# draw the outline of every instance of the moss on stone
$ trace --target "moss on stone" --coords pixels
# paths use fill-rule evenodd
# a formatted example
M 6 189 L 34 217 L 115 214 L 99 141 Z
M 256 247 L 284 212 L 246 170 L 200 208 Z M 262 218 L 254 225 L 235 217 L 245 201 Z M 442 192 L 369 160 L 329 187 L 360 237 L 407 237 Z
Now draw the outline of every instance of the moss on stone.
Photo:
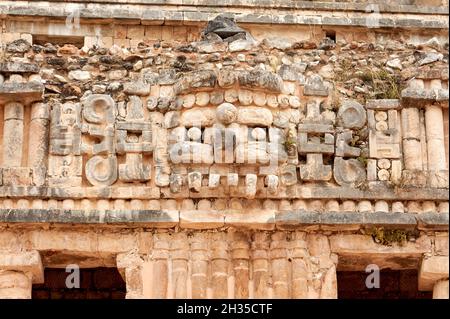
M 383 227 L 373 227 L 369 233 L 372 237 L 375 242 L 379 244 L 387 246 L 391 246 L 395 243 L 402 246 L 411 238 L 417 237 L 417 234 L 414 232 L 404 230 L 394 229 L 386 229 Z

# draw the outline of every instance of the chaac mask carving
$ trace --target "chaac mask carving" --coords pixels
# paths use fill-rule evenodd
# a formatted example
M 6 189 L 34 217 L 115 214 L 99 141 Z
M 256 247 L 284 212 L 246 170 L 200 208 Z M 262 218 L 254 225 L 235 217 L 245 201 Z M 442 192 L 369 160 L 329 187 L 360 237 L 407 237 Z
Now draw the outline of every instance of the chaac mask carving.
M 350 189 L 381 185 L 385 189 L 394 186 L 446 188 L 448 179 L 442 129 L 446 99 L 444 90 L 437 90 L 438 98 L 427 90 L 439 82 L 442 87 L 448 86 L 448 76 L 441 72 L 420 72 L 402 93 L 402 99 L 354 100 L 337 96 L 332 83 L 332 63 L 325 65 L 328 75 L 317 71 L 314 57 L 307 63 L 299 59 L 297 50 L 302 50 L 304 60 L 315 50 L 303 45 L 283 49 L 267 41 L 257 44 L 246 31 L 227 18 L 222 17 L 210 22 L 201 41 L 191 42 L 188 46 L 147 48 L 121 57 L 119 51 L 100 48 L 89 58 L 70 55 L 70 60 L 79 63 L 65 70 L 62 56 L 71 51 L 66 48 L 39 65 L 30 63 L 10 62 L 1 64 L 0 98 L 3 118 L 1 185 L 6 187 L 21 186 L 43 187 L 62 196 L 134 196 L 158 198 L 165 197 L 270 197 L 291 198 L 311 196 L 311 190 L 327 190 L 327 196 L 339 197 Z M 68 77 L 63 88 L 75 96 L 64 96 L 51 82 L 45 83 L 37 73 L 48 74 L 51 65 L 58 65 L 57 70 Z M 334 46 L 321 46 L 320 51 L 335 50 Z M 38 189 L 35 193 L 44 194 L 47 190 Z M 76 84 L 84 89 L 77 94 Z

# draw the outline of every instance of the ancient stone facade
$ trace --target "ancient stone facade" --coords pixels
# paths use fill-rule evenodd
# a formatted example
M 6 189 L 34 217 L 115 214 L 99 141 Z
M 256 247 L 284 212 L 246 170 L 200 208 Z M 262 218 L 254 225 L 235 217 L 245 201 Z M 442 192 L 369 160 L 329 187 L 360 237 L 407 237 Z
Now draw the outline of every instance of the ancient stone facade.
M 0 3 L 0 208 L 0 298 L 31 298 L 32 285 L 44 283 L 44 268 L 65 268 L 69 263 L 85 267 L 117 267 L 126 283 L 126 298 L 338 298 L 337 271 L 361 271 L 374 264 L 381 269 L 418 270 L 418 290 L 433 292 L 433 298 L 448 298 L 448 194 L 449 170 L 448 125 L 448 4 L 446 0 L 372 1 L 268 1 L 257 5 L 250 1 L 231 1 L 227 8 L 214 1 L 174 1 L 170 4 L 135 0 L 116 4 L 111 1 L 4 1 Z

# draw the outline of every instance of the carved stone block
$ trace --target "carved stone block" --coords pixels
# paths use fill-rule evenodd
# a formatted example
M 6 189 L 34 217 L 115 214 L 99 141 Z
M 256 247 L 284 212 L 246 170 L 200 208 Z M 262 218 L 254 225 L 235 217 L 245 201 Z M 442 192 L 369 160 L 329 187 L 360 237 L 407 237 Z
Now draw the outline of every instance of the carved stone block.
M 369 136 L 369 149 L 371 158 L 390 158 L 395 159 L 400 158 L 400 139 L 401 125 L 397 110 L 387 110 L 387 121 L 385 121 L 380 118 L 376 119 L 374 110 L 368 110 Z
M 323 165 L 323 159 L 322 154 L 308 153 L 306 156 L 306 164 L 300 164 L 300 176 L 302 180 L 311 181 L 327 181 L 331 179 L 332 175 L 332 169 L 331 165 Z

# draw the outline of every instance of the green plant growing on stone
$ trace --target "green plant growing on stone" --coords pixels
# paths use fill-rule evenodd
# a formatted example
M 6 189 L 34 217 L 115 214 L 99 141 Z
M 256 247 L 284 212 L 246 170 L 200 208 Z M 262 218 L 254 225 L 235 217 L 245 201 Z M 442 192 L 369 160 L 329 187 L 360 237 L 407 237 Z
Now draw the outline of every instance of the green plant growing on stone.
M 347 60 L 343 60 L 339 65 L 340 69 L 342 69 L 335 73 L 335 80 L 341 82 L 345 82 L 349 80 L 354 77 L 353 73 L 354 71 L 354 67 L 351 62 L 352 61 Z
M 360 155 L 362 156 L 357 157 L 357 160 L 361 163 L 366 167 L 367 167 L 368 159 L 364 156 Z M 353 144 L 352 146 L 354 146 Z
M 392 74 L 385 70 L 379 69 L 375 71 L 371 69 L 367 69 L 358 76 L 365 84 L 371 86 L 373 90 L 370 98 L 381 99 L 400 99 L 401 86 L 399 77 L 394 74 Z
M 297 145 L 295 136 L 296 138 L 295 132 L 293 128 L 289 128 L 286 135 L 284 145 L 283 143 L 286 153 L 289 155 L 295 155 Z
M 375 242 L 379 244 L 387 246 L 391 246 L 395 243 L 402 246 L 412 237 L 416 237 L 417 234 L 403 230 L 393 229 L 385 229 L 382 227 L 375 227 L 370 230 L 369 234 L 370 234 Z

